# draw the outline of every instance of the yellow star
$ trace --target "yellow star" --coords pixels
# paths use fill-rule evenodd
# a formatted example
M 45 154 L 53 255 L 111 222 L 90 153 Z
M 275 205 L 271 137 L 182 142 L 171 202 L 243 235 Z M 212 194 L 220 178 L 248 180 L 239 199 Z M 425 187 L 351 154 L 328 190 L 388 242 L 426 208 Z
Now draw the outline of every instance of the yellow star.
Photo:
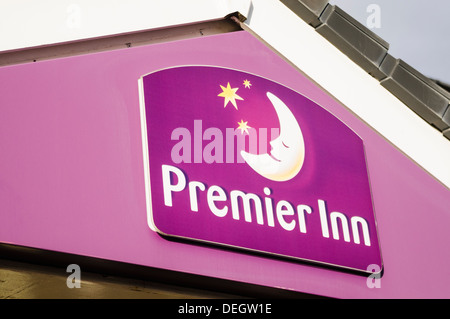
M 236 90 L 237 92 L 238 88 L 231 88 L 229 83 L 228 83 L 226 88 L 221 85 L 220 86 L 222 90 L 222 92 L 217 96 L 223 97 L 225 98 L 224 103 L 224 107 L 226 107 L 229 101 L 230 102 L 231 102 L 236 109 L 237 109 L 236 99 L 240 100 L 244 100 L 241 97 L 236 94 Z
M 245 131 L 248 135 L 249 133 L 248 128 L 252 128 L 251 127 L 247 125 L 248 121 L 244 122 L 241 118 L 241 122 L 238 122 L 239 127 L 236 129 L 240 129 L 241 130 L 241 134 L 245 133 L 243 132 Z
M 250 88 L 251 84 L 252 85 L 249 80 L 244 80 L 243 84 L 245 88 Z

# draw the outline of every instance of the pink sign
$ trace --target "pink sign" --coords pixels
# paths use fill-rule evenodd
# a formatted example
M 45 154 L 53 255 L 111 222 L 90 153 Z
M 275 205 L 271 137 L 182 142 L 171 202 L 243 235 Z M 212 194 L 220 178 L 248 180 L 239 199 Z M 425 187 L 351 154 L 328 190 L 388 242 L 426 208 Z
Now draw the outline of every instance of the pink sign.
M 446 276 L 450 262 L 448 251 L 450 215 L 449 189 L 441 184 L 315 83 L 281 58 L 246 30 L 224 34 L 16 65 L 0 68 L 0 243 L 43 249 L 246 283 L 341 298 L 449 298 L 450 277 Z M 237 150 L 238 137 L 249 138 L 257 132 L 257 150 L 249 141 L 246 150 L 250 154 L 266 154 L 281 161 L 276 146 L 278 135 L 283 136 L 284 118 L 301 131 L 304 148 L 304 160 L 297 174 L 288 181 L 275 181 L 264 177 L 255 165 L 251 166 Z M 251 222 L 246 222 L 244 208 L 239 209 L 239 221 L 233 218 L 231 191 L 253 194 L 260 198 L 263 224 L 259 224 L 255 208 L 250 209 Z M 384 265 L 380 288 L 367 285 L 370 274 L 357 275 L 334 268 L 316 267 L 304 260 L 362 270 L 370 264 Z M 139 106 L 145 97 L 148 129 L 149 160 L 144 166 L 141 121 L 146 119 Z M 160 231 L 196 239 L 180 242 L 166 239 L 148 228 L 148 211 L 154 214 L 154 222 Z M 218 244 L 262 251 L 264 255 L 224 247 L 199 244 L 199 235 L 207 235 Z M 363 220 L 353 219 L 358 226 L 359 244 L 354 243 L 352 220 L 354 216 L 361 217 L 368 225 L 371 246 L 365 246 Z M 162 174 L 163 164 L 173 180 L 168 184 L 173 206 L 165 206 Z M 238 127 L 234 155 L 227 151 L 227 132 Z M 198 211 L 192 211 L 189 185 L 196 190 Z M 334 211 L 346 216 L 350 241 L 346 241 L 341 226 L 343 218 Z M 321 207 L 326 219 L 329 237 L 322 236 Z M 186 179 L 186 186 L 176 192 L 177 173 Z M 229 208 L 223 217 L 217 216 L 209 207 Z M 152 185 L 146 189 L 146 172 L 149 168 Z M 174 67 L 181 65 L 212 65 L 221 67 Z M 334 239 L 333 223 L 338 226 L 339 239 Z M 222 202 L 218 188 L 222 188 L 228 199 Z M 267 216 L 267 211 L 273 212 L 273 227 Z M 139 78 L 145 95 L 139 93 Z M 277 259 L 278 253 L 291 259 Z M 297 145 L 297 156 L 303 149 Z M 225 242 L 233 236 L 236 242 Z M 149 204 L 150 189 L 153 208 Z
M 165 69 L 143 76 L 140 81 L 142 117 L 147 121 L 142 133 L 149 144 L 144 144 L 144 153 L 148 153 L 149 183 L 147 187 L 148 221 L 151 229 L 165 236 L 221 245 L 359 271 L 368 271 L 368 265 L 382 265 L 380 250 L 368 176 L 363 142 L 359 136 L 332 114 L 306 97 L 284 86 L 263 77 L 231 69 L 207 66 L 183 66 Z

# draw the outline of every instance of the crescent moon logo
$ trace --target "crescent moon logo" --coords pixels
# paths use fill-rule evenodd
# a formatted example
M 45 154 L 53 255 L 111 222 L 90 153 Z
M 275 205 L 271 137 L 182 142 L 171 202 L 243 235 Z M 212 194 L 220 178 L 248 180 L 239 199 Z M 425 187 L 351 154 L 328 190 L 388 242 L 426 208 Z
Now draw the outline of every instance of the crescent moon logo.
M 281 182 L 290 180 L 296 176 L 300 171 L 303 165 L 305 156 L 305 146 L 302 132 L 296 119 L 291 111 L 278 97 L 267 91 L 267 96 L 271 102 L 278 116 L 280 127 L 280 135 L 275 139 L 270 142 L 272 148 L 269 153 L 261 154 L 252 154 L 241 150 L 241 156 L 245 161 L 255 172 L 268 179 Z

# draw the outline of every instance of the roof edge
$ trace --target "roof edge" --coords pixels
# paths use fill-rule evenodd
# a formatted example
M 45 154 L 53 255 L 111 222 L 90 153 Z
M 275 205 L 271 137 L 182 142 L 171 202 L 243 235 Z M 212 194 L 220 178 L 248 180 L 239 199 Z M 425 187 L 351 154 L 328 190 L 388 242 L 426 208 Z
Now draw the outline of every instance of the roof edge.
M 379 81 L 381 85 L 395 96 L 420 117 L 443 134 L 450 141 L 450 92 L 402 60 L 394 57 L 388 53 L 389 43 L 384 40 L 368 28 L 354 19 L 338 6 L 329 4 L 327 0 L 279 0 L 294 13 L 316 30 L 320 34 L 351 59 L 355 63 Z

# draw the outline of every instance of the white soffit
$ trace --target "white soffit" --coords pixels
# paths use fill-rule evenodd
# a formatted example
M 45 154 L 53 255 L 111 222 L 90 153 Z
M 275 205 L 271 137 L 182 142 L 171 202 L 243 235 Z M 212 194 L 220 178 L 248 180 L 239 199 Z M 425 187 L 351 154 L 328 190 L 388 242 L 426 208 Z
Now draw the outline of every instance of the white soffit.
M 251 0 L 131 0 L 127 1 L 119 0 L 47 0 L 43 1 L 25 0 L 1 0 L 0 5 L 0 52 L 47 45 L 102 37 L 126 33 L 167 27 L 220 19 L 231 13 L 239 12 L 245 16 L 250 10 Z
M 278 1 L 252 0 L 252 10 L 251 15 L 245 22 L 246 26 L 327 91 L 366 123 L 378 132 L 448 188 L 450 188 L 450 142 L 441 133 L 426 122 L 388 91 L 380 85 L 379 81 L 358 66 L 282 3 Z

